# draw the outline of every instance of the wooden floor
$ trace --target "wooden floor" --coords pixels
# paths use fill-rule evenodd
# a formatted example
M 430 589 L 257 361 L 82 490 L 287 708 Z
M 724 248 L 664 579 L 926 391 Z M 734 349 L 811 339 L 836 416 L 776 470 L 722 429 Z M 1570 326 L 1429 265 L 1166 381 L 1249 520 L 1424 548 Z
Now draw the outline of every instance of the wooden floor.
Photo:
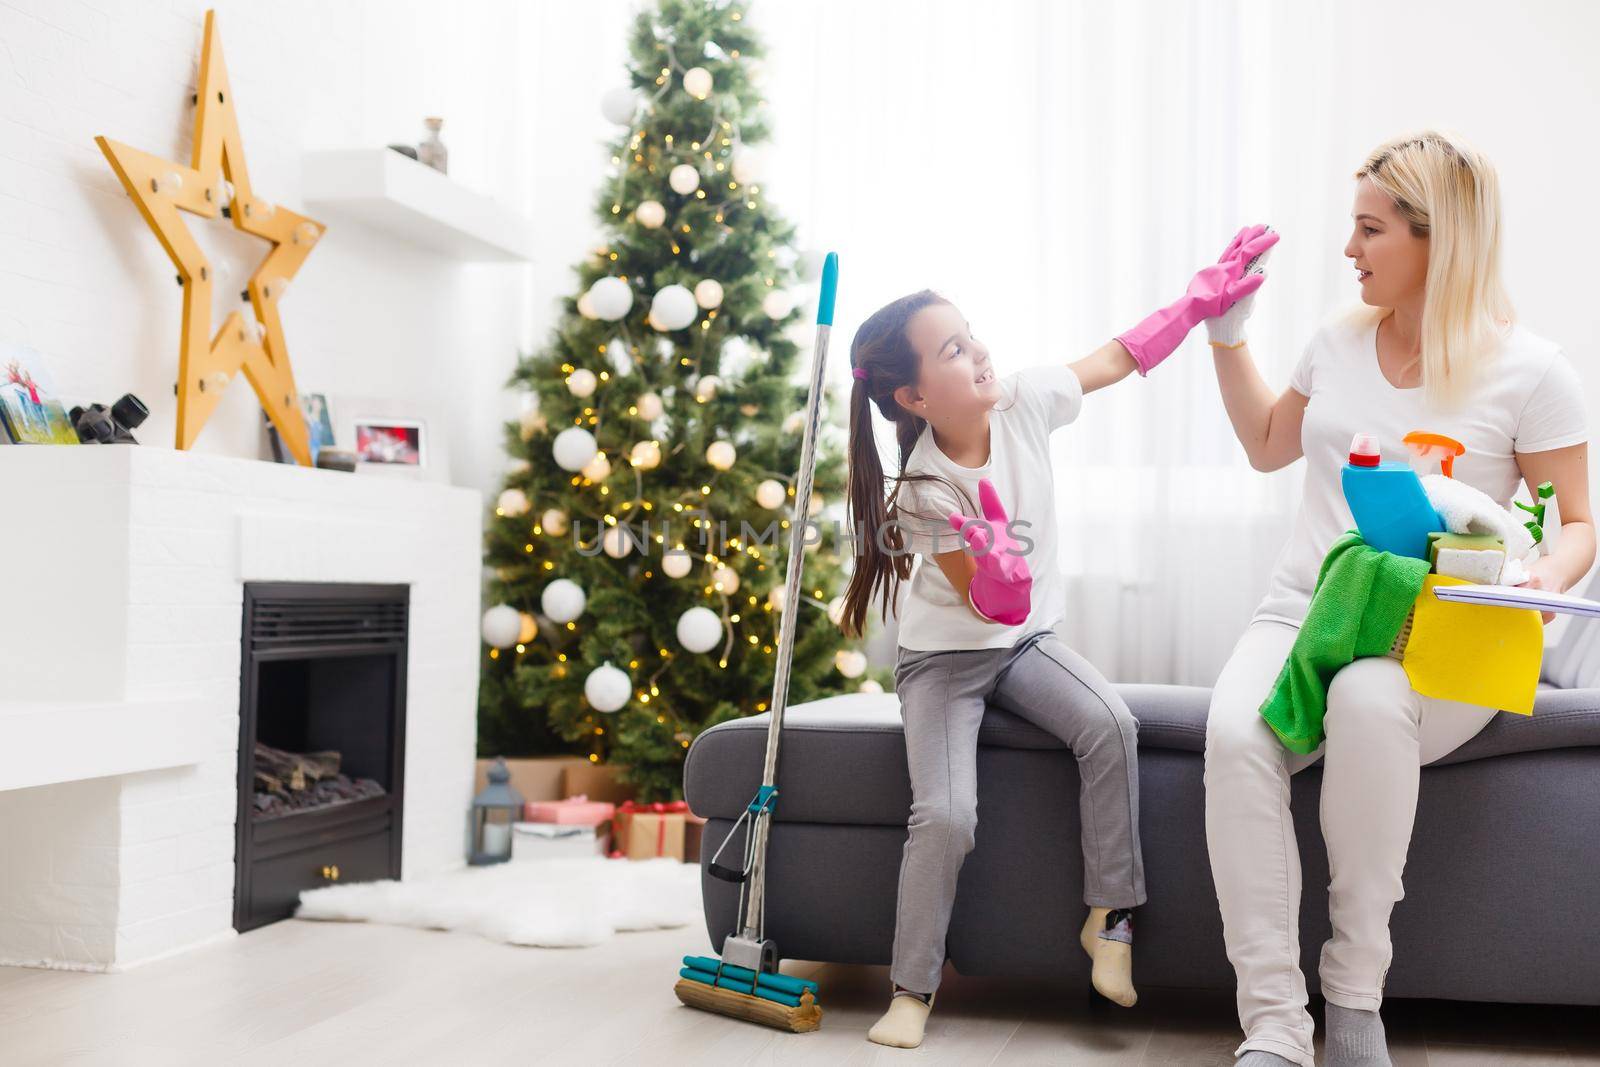
M 814 1034 L 786 1035 L 681 1007 L 670 993 L 680 955 L 708 949 L 702 929 L 620 935 L 603 947 L 579 950 L 516 949 L 471 936 L 376 926 L 288 922 L 124 973 L 109 976 L 0 967 L 0 1065 L 202 1065 L 432 1064 L 858 1064 L 883 1063 L 1227 1066 L 1237 1039 L 1231 997 L 1147 990 L 1132 1011 L 1093 1002 L 1080 990 L 947 976 L 923 1048 L 891 1051 L 865 1042 L 865 1031 L 883 1007 L 887 979 L 882 968 L 797 964 L 785 968 L 820 981 L 823 1027 Z M 1397 1065 L 1600 1065 L 1600 1021 L 1593 1010 L 1394 1001 L 1384 1009 Z

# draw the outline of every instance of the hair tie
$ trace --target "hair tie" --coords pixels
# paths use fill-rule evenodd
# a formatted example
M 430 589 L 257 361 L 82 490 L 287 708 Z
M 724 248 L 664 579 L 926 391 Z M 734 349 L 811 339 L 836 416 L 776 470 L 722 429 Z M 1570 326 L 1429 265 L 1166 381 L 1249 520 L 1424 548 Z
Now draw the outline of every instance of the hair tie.
M 852 375 L 854 379 L 861 381 L 867 380 L 868 376 L 868 371 L 864 368 L 860 367 L 852 368 Z

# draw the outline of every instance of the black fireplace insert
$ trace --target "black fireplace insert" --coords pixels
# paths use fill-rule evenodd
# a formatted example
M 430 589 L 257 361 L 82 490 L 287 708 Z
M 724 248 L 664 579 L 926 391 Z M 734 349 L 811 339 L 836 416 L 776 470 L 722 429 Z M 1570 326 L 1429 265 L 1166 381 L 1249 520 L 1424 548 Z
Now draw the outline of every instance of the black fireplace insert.
M 235 929 L 244 931 L 291 916 L 302 890 L 335 883 L 399 877 L 401 864 L 409 586 L 319 583 L 249 583 L 244 589 L 236 858 Z

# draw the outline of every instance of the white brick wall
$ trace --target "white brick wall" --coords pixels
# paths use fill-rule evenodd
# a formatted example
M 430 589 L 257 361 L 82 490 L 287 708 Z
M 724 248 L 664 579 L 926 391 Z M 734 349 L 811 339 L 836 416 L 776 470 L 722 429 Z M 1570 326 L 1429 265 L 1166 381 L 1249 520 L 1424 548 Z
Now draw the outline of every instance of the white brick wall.
M 460 865 L 474 764 L 482 498 L 474 490 L 142 448 L 0 449 L 0 483 L 31 495 L 30 487 L 72 486 L 52 510 L 8 517 L 6 538 L 32 568 L 54 575 L 53 600 L 95 607 L 90 618 L 44 628 L 27 612 L 0 612 L 0 648 L 32 668 L 34 690 L 64 701 L 113 692 L 132 707 L 168 699 L 202 704 L 197 736 L 167 769 L 17 789 L 0 777 L 0 962 L 96 968 L 124 967 L 231 932 L 242 589 L 247 580 L 400 582 L 412 587 L 407 689 L 407 751 L 402 873 L 408 879 Z M 28 740 L 10 697 L 0 705 L 0 743 L 27 750 Z M 79 642 L 77 634 L 102 628 L 125 637 L 125 647 Z M 86 539 L 58 538 L 61 526 L 94 530 Z M 81 567 L 85 557 L 118 561 L 114 566 Z

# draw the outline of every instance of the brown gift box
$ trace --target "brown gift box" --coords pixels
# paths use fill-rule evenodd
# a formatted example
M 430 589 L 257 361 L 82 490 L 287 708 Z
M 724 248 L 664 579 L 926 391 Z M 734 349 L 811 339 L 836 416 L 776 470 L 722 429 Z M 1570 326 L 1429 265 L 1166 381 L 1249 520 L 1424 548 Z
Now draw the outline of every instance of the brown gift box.
M 638 860 L 664 857 L 684 861 L 687 812 L 682 809 L 671 811 L 654 811 L 645 806 L 634 806 L 626 803 L 618 808 L 613 821 L 613 852 L 631 860 Z

